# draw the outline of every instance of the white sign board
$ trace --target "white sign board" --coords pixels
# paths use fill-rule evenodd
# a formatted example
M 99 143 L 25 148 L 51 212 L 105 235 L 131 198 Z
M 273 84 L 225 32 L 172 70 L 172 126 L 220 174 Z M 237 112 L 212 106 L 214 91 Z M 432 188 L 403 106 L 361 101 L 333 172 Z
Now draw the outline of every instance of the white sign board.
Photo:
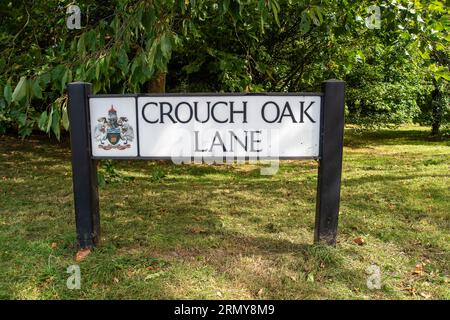
M 321 105 L 321 96 L 279 95 L 165 95 L 159 96 L 120 97 L 100 96 L 90 98 L 91 144 L 93 157 L 109 157 L 178 158 L 235 158 L 314 158 L 319 156 Z

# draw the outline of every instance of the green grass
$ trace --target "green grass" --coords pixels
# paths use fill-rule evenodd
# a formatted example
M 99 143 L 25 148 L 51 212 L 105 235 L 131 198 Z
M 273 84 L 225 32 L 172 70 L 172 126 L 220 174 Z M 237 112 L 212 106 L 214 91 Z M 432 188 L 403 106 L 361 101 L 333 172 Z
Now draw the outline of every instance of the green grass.
M 122 175 L 133 179 L 123 179 L 100 188 L 102 243 L 81 264 L 81 290 L 70 290 L 66 288 L 67 267 L 73 264 L 76 251 L 70 153 L 66 144 L 56 145 L 41 137 L 33 137 L 24 141 L 3 135 L 0 145 L 0 299 L 133 299 L 204 299 L 449 299 L 450 233 L 450 141 L 429 141 L 427 128 L 411 126 L 396 130 L 377 131 L 360 135 L 350 129 L 346 129 L 338 245 L 333 248 L 312 245 L 315 208 L 317 165 L 314 161 L 282 161 L 279 173 L 273 176 L 262 176 L 258 165 L 223 166 L 189 165 L 182 166 L 150 161 L 115 161 L 116 170 Z M 366 270 L 372 263 L 381 267 L 382 290 L 368 290 Z M 363 237 L 366 243 L 361 246 L 352 241 L 357 237 Z M 423 264 L 423 273 L 414 274 L 416 264 Z

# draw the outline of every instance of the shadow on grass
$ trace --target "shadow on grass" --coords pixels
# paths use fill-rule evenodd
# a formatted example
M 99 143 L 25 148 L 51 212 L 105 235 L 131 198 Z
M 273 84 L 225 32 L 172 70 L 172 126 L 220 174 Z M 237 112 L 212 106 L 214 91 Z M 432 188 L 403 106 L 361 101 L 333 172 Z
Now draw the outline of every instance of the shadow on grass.
M 200 266 L 211 268 L 214 272 L 201 278 L 214 284 L 219 275 L 225 278 L 225 286 L 241 285 L 254 298 L 261 298 L 256 289 L 265 288 L 264 298 L 287 298 L 334 297 L 326 288 L 330 280 L 348 289 L 365 285 L 365 272 L 345 263 L 353 259 L 351 251 L 345 258 L 342 250 L 312 245 L 317 164 L 310 162 L 284 162 L 277 176 L 261 177 L 258 168 L 245 169 L 225 166 L 180 166 L 164 163 L 141 161 L 118 161 L 117 169 L 136 176 L 135 181 L 108 185 L 100 190 L 103 243 L 83 265 L 87 283 L 93 286 L 80 294 L 66 291 L 64 268 L 73 261 L 75 227 L 73 213 L 70 168 L 70 153 L 66 146 L 55 146 L 38 137 L 21 143 L 7 136 L 0 148 L 0 160 L 8 165 L 0 167 L 1 221 L 0 239 L 4 245 L 0 261 L 6 273 L 1 280 L 9 285 L 0 289 L 15 297 L 27 285 L 50 296 L 55 293 L 67 298 L 98 297 L 130 298 L 134 296 L 143 297 L 142 290 L 147 293 L 146 298 L 181 298 L 167 287 L 174 278 L 161 278 L 147 282 L 149 260 L 155 258 L 168 261 L 179 268 L 176 278 L 185 270 L 195 272 Z M 442 227 L 446 217 L 435 218 L 432 213 L 423 212 L 421 206 L 410 206 L 410 190 L 401 183 L 416 179 L 434 180 L 449 178 L 449 174 L 425 173 L 393 175 L 389 172 L 361 177 L 348 174 L 343 181 L 343 207 L 350 210 L 349 216 L 343 215 L 340 225 L 340 238 L 352 237 L 354 233 L 365 233 L 387 243 L 391 242 L 414 258 L 418 255 L 432 257 L 445 271 L 445 250 L 434 244 L 413 244 L 421 230 L 413 224 L 428 216 L 431 225 Z M 350 138 L 350 146 L 381 144 L 429 144 L 422 135 L 427 132 L 382 132 Z M 437 186 L 419 189 L 424 200 L 426 191 L 445 202 L 448 191 Z M 147 179 L 152 169 L 164 169 L 170 176 L 156 184 Z M 51 254 L 60 260 L 58 267 L 45 269 Z M 50 243 L 62 241 L 59 249 L 52 251 Z M 123 287 L 115 288 L 116 277 L 124 282 Z M 190 284 L 191 275 L 185 280 L 179 280 L 181 286 Z M 62 284 L 52 288 L 51 281 L 57 281 Z M 360 164 L 356 161 L 348 163 L 349 168 Z M 136 280 L 126 280 L 129 271 Z M 435 232 L 434 237 L 444 234 Z
M 343 183 L 347 187 L 356 187 L 368 183 L 387 182 L 411 180 L 425 178 L 438 178 L 436 179 L 450 178 L 450 174 L 416 174 L 414 175 L 399 176 L 385 175 L 371 175 L 355 178 L 345 178 Z
M 438 137 L 431 137 L 429 131 L 417 130 L 392 130 L 384 129 L 386 130 L 367 131 L 361 134 L 358 130 L 352 129 L 346 129 L 344 137 L 344 146 L 351 148 L 357 148 L 366 147 L 372 145 L 425 145 L 442 144 L 443 142 L 447 145 L 450 145 L 450 138 L 442 136 Z

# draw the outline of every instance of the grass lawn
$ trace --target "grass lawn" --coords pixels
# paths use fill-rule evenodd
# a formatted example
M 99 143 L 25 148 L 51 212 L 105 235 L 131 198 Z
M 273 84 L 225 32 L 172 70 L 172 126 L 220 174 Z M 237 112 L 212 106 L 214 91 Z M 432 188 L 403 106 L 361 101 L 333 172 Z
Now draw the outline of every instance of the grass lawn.
M 76 250 L 70 155 L 67 143 L 57 145 L 48 142 L 45 137 L 32 137 L 24 141 L 11 136 L 3 136 L 0 145 L 0 299 L 171 299 L 176 298 L 199 299 L 450 299 L 450 141 L 429 141 L 428 128 L 410 126 L 395 130 L 385 130 L 359 135 L 351 129 L 346 130 L 339 230 L 337 248 L 312 246 L 315 209 L 317 165 L 314 161 L 283 161 L 277 175 L 261 176 L 259 165 L 187 165 L 183 166 L 149 161 L 115 161 L 116 170 L 124 177 L 99 188 L 101 214 L 102 244 L 80 263 L 82 281 L 80 290 L 70 290 L 66 288 L 67 267 L 73 264 Z M 368 290 L 366 283 L 368 276 L 366 269 L 374 263 L 381 268 L 381 290 Z M 353 242 L 358 236 L 364 239 L 363 246 Z

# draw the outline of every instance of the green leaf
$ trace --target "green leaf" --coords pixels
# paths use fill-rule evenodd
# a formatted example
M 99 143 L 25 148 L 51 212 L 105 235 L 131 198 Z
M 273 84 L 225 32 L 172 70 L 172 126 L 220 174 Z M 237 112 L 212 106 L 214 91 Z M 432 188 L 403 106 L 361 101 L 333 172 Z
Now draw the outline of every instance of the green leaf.
M 172 45 L 170 37 L 166 34 L 163 34 L 161 37 L 160 42 L 161 50 L 162 54 L 165 59 L 169 59 L 171 54 Z
M 273 1 L 272 0 L 271 5 L 272 9 L 276 23 L 279 28 L 281 25 L 279 20 L 278 13 L 277 3 Z
M 151 6 L 146 10 L 149 10 L 143 13 L 141 22 L 146 31 L 150 31 L 154 27 L 155 17 L 156 19 L 155 12 L 153 6 Z
M 0 57 L 0 72 L 2 72 L 6 64 L 6 60 L 4 58 Z
M 27 117 L 26 113 L 20 113 L 18 117 L 18 122 L 20 126 L 25 126 L 26 124 Z
M 315 10 L 316 14 L 319 20 L 319 21 L 320 26 L 323 22 L 323 19 L 322 8 L 317 6 L 316 5 Z
M 62 111 L 63 111 L 62 120 L 62 124 L 65 130 L 67 131 L 69 130 L 69 126 L 70 124 L 68 114 L 67 107 L 67 103 L 64 104 Z
M 24 126 L 20 127 L 20 128 L 18 132 L 21 137 L 25 137 L 30 135 L 32 132 L 32 127 L 28 126 Z
M 418 52 L 419 54 L 422 58 L 422 59 L 427 60 L 430 58 L 428 51 L 425 51 L 423 52 L 419 50 Z
M 263 0 L 259 0 L 258 3 L 258 7 L 259 11 L 262 11 L 260 12 L 264 11 L 265 7 L 265 1 Z
M 11 103 L 12 99 L 12 89 L 10 85 L 9 84 L 5 84 L 7 85 L 4 88 L 4 97 L 8 105 Z
M 76 68 L 75 74 L 75 78 L 78 80 L 84 80 L 85 78 L 86 73 L 84 65 L 81 65 Z
M 97 62 L 95 68 L 95 79 L 98 80 L 99 80 L 100 72 L 100 64 L 101 63 Z
M 315 13 L 314 8 L 311 8 L 308 12 L 310 18 L 314 25 L 319 26 L 320 24 L 319 18 L 316 15 L 316 11 Z
M 81 35 L 78 41 L 77 46 L 77 50 L 78 54 L 82 57 L 84 57 L 86 52 L 85 39 L 85 34 L 84 34 L 82 35 Z
M 42 112 L 38 120 L 38 128 L 43 131 L 45 131 L 45 125 L 47 121 L 48 118 L 47 111 L 43 111 L 45 112 Z
M 307 33 L 310 29 L 310 20 L 305 10 L 304 12 L 303 10 L 302 15 L 302 16 L 300 24 L 300 30 L 302 34 L 303 34 Z
M 47 132 L 45 133 L 49 133 L 52 125 L 53 113 L 54 110 L 52 106 L 49 116 L 48 115 L 48 119 L 47 126 L 45 131 Z
M 38 79 L 34 81 L 33 80 L 32 91 L 34 96 L 39 99 L 43 99 L 42 92 L 42 91 L 39 84 L 39 80 Z
M 27 89 L 27 84 L 26 77 L 24 76 L 22 76 L 19 81 L 12 95 L 12 101 L 16 102 L 19 101 L 25 97 Z
M 39 78 L 40 83 L 43 84 L 44 88 L 50 83 L 51 79 L 51 74 L 47 72 L 47 73 L 42 74 Z
M 52 71 L 52 82 L 56 90 L 59 90 L 60 92 L 64 91 L 64 84 L 66 80 L 64 78 L 68 76 L 66 67 L 63 65 L 57 65 Z
M 204 58 L 198 58 L 189 64 L 183 67 L 183 70 L 188 74 L 190 74 L 199 71 L 205 60 Z
M 225 14 L 228 11 L 230 3 L 230 0 L 222 0 L 221 13 L 221 14 Z
M 262 14 L 261 13 L 260 22 L 260 29 L 262 34 L 264 34 L 264 18 Z
M 438 80 L 441 78 L 443 78 L 448 81 L 450 81 L 450 73 L 445 71 L 441 72 L 436 72 L 435 75 L 435 79 Z
M 93 30 L 90 31 L 86 33 L 86 38 L 85 42 L 86 46 L 91 52 L 95 51 L 97 43 L 97 39 L 96 32 Z
M 93 89 L 93 93 L 96 94 L 100 91 L 102 87 L 102 83 L 100 81 L 96 81 L 95 83 L 94 81 Z
M 68 80 L 69 74 L 69 69 L 66 69 L 64 72 L 64 73 L 61 80 L 61 92 L 64 91 Z
M 156 55 L 158 44 L 157 46 L 157 41 L 153 41 L 147 55 L 147 60 L 149 65 L 152 66 L 154 63 Z M 132 67 L 132 71 L 134 70 Z
M 157 69 L 161 72 L 165 72 L 167 67 L 166 65 L 166 61 L 165 61 L 161 51 L 157 51 L 156 53 L 155 62 Z M 144 65 L 143 67 L 145 67 Z
M 432 11 L 441 12 L 445 12 L 444 5 L 442 2 L 438 1 L 433 1 L 428 7 L 429 10 Z
M 59 124 L 60 119 L 60 115 L 59 111 L 55 109 L 52 114 L 52 123 L 51 128 L 57 139 L 60 140 L 60 122 Z
M 121 71 L 125 74 L 128 72 L 128 62 L 129 62 L 127 52 L 123 49 L 119 51 L 118 56 L 117 64 Z

